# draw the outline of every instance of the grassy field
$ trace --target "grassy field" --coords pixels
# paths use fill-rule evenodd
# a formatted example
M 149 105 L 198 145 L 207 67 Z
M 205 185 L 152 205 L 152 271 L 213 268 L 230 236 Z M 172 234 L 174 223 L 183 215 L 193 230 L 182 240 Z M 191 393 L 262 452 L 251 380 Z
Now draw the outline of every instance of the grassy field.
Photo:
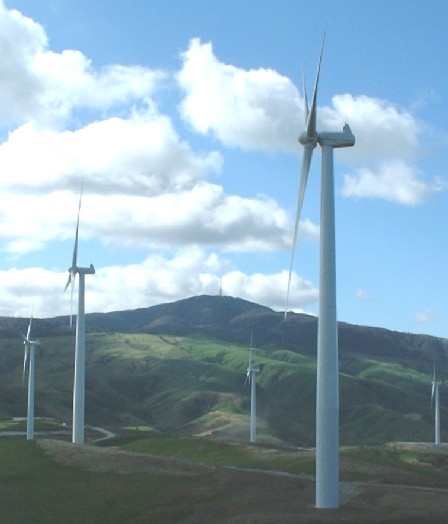
M 113 524 L 173 523 L 190 524 L 220 523 L 225 524 L 329 523 L 346 522 L 362 524 L 380 522 L 415 524 L 442 521 L 448 510 L 448 453 L 443 450 L 378 447 L 347 448 L 341 451 L 341 509 L 325 511 L 313 509 L 314 484 L 310 477 L 314 460 L 311 451 L 277 447 L 240 445 L 200 438 L 153 437 L 136 440 L 138 432 L 128 433 L 113 442 L 113 447 L 78 446 L 58 441 L 29 441 L 12 437 L 0 439 L 0 499 L 2 504 L 0 523 L 17 524 L 33 523 L 98 524 L 106 522 Z

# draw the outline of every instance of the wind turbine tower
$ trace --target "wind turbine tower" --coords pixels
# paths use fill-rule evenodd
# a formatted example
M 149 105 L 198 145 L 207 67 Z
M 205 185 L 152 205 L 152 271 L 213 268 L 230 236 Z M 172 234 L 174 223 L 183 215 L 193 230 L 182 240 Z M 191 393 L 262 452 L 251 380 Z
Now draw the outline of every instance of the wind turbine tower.
M 440 444 L 440 413 L 439 392 L 439 388 L 441 384 L 441 381 L 436 379 L 436 373 L 435 362 L 434 364 L 434 369 L 432 385 L 431 406 L 434 405 L 434 414 L 435 420 L 434 418 L 435 428 L 435 444 L 438 445 Z
M 69 273 L 69 277 L 64 292 L 71 284 L 71 295 L 73 300 L 73 290 L 77 274 L 79 276 L 78 293 L 78 309 L 76 323 L 75 363 L 73 397 L 73 413 L 72 436 L 72 442 L 78 444 L 84 444 L 85 395 L 85 275 L 94 274 L 95 270 L 92 264 L 88 268 L 84 267 L 78 267 L 77 263 L 78 241 L 79 226 L 82 192 L 79 201 L 77 222 L 72 262 L 72 266 L 68 269 Z
M 260 372 L 259 367 L 253 367 L 252 362 L 253 333 L 251 333 L 251 336 L 249 352 L 249 361 L 247 371 L 245 385 L 250 382 L 251 390 L 251 401 L 250 424 L 250 442 L 255 444 L 256 440 L 256 374 Z
M 318 133 L 316 127 L 316 103 L 320 69 L 325 39 L 324 35 L 310 108 L 305 90 L 304 89 L 305 112 L 305 128 L 298 140 L 304 146 L 292 252 L 288 283 L 285 317 L 287 313 L 290 285 L 298 227 L 313 151 L 318 144 L 322 150 L 320 236 L 320 268 L 317 367 L 316 424 L 316 508 L 328 509 L 339 507 L 339 405 L 338 348 L 336 296 L 334 179 L 333 170 L 333 152 L 335 148 L 350 147 L 354 145 L 355 139 L 348 124 L 344 125 L 342 132 L 326 132 Z
M 24 380 L 26 371 L 27 364 L 29 358 L 28 379 L 27 420 L 27 440 L 32 440 L 34 437 L 34 403 L 35 381 L 35 347 L 41 343 L 37 340 L 32 340 L 31 337 L 32 315 L 30 319 L 26 336 L 22 334 L 23 342 L 25 346 L 22 381 Z

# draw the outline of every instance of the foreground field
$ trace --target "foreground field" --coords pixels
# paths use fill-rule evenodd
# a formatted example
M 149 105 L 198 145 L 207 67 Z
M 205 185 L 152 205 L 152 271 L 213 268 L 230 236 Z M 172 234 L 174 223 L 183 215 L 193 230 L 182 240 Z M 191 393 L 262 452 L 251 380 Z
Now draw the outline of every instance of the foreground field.
M 447 452 L 407 447 L 350 448 L 341 452 L 341 510 L 322 511 L 314 508 L 313 456 L 311 451 L 228 444 L 201 439 L 149 438 L 132 442 L 122 446 L 100 447 L 90 445 L 76 446 L 64 441 L 42 440 L 31 442 L 11 437 L 0 441 L 0 494 L 2 507 L 0 522 L 20 524 L 27 522 L 51 524 L 63 522 L 67 524 L 82 523 L 140 524 L 147 523 L 227 523 L 295 523 L 342 522 L 365 523 L 388 522 L 425 523 L 444 518 L 448 510 Z

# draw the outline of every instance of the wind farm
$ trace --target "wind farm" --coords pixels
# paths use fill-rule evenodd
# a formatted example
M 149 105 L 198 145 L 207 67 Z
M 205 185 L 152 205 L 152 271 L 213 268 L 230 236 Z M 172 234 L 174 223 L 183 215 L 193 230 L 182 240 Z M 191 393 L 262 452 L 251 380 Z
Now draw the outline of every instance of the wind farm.
M 0 183 L 3 197 L 0 209 L 0 441 L 2 514 L 7 522 L 155 522 L 178 523 L 401 522 L 408 524 L 443 521 L 448 510 L 448 349 L 445 281 L 448 261 L 443 226 L 447 219 L 445 84 L 435 58 L 444 55 L 446 5 L 437 0 L 428 6 L 389 6 L 387 12 L 369 4 L 282 2 L 211 3 L 201 0 L 146 5 L 75 2 L 63 8 L 43 2 L 25 6 L 0 2 L 0 59 L 5 79 L 0 84 Z M 331 23 L 322 38 L 323 14 Z M 314 74 L 301 82 L 299 68 Z

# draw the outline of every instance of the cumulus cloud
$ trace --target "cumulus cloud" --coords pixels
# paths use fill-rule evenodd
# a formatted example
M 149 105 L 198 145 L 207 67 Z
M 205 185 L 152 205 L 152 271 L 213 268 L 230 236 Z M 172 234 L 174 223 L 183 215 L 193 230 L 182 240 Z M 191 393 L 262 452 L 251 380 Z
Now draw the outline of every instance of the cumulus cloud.
M 23 125 L 10 133 L 9 139 L 0 146 L 0 171 L 8 174 L 0 182 L 0 186 L 10 188 L 55 190 L 69 187 L 78 192 L 82 181 L 90 191 L 105 193 L 119 193 L 155 195 L 190 188 L 209 173 L 219 172 L 222 165 L 222 156 L 216 152 L 199 155 L 194 153 L 186 142 L 181 142 L 168 117 L 150 114 L 124 119 L 116 117 L 91 123 L 78 130 L 61 132 L 48 129 L 38 129 L 31 123 Z
M 105 195 L 83 193 L 80 230 L 84 239 L 95 238 L 105 243 L 123 247 L 154 248 L 173 248 L 192 244 L 215 246 L 227 251 L 272 251 L 286 248 L 290 242 L 290 224 L 287 214 L 274 200 L 264 197 L 252 199 L 226 194 L 220 186 L 204 182 L 189 190 L 150 197 L 143 195 Z M 5 202 L 0 209 L 0 236 L 3 240 L 3 250 L 12 256 L 43 248 L 50 241 L 73 238 L 79 196 L 66 190 L 42 194 L 39 198 L 32 194 L 13 195 L 11 199 L 5 192 Z
M 215 252 L 209 252 L 196 246 L 180 249 L 172 257 L 162 253 L 156 253 L 149 256 L 141 263 L 118 266 L 110 266 L 97 269 L 96 274 L 86 277 L 86 312 L 103 312 L 138 308 L 176 300 L 190 296 L 204 294 L 218 294 L 220 279 L 222 278 L 224 294 L 242 298 L 280 310 L 284 307 L 284 295 L 281 290 L 286 286 L 287 272 L 273 274 L 246 274 L 237 270 L 230 270 L 231 262 L 221 257 Z M 61 294 L 67 278 L 67 272 L 59 272 L 37 268 L 0 270 L 0 315 L 28 317 L 32 308 L 41 317 L 53 316 L 57 313 L 69 315 L 71 310 L 70 292 Z M 294 275 L 292 289 L 294 304 L 298 309 L 317 301 L 317 291 L 311 284 Z M 74 299 L 77 300 L 76 285 Z
M 347 197 L 382 198 L 380 199 L 398 202 L 407 205 L 415 205 L 421 203 L 425 196 L 440 186 L 429 184 L 418 178 L 416 172 L 412 167 L 401 160 L 392 160 L 389 162 L 385 162 L 380 165 L 376 171 L 367 168 L 359 169 L 356 173 L 344 175 L 344 186 L 342 190 L 342 194 Z
M 321 130 L 339 130 L 345 122 L 349 123 L 356 136 L 356 146 L 346 150 L 346 156 L 344 160 L 351 163 L 367 163 L 381 159 L 415 159 L 421 152 L 419 137 L 423 124 L 417 120 L 415 116 L 405 109 L 401 109 L 386 101 L 365 96 L 354 96 L 350 94 L 333 96 L 332 101 L 332 107 L 322 107 L 319 112 Z M 344 151 L 340 150 L 338 156 Z
M 0 68 L 3 72 L 0 84 L 0 96 L 2 100 L 0 111 L 0 123 L 7 124 L 15 123 L 19 124 L 31 120 L 46 126 L 59 126 L 71 118 L 75 109 L 84 108 L 106 109 L 138 100 L 150 103 L 150 97 L 157 84 L 165 76 L 159 71 L 154 71 L 147 68 L 132 66 L 111 65 L 100 70 L 93 69 L 90 60 L 77 50 L 65 50 L 60 53 L 55 53 L 49 49 L 48 40 L 42 26 L 15 10 L 8 10 L 1 2 L 0 7 Z
M 99 268 L 88 284 L 90 312 L 139 307 L 196 294 L 217 292 L 219 276 L 223 276 L 225 292 L 282 310 L 285 298 L 287 272 L 249 274 L 229 263 L 233 252 L 281 251 L 290 246 L 292 221 L 280 204 L 268 196 L 254 194 L 242 196 L 230 192 L 217 182 L 217 175 L 225 172 L 226 147 L 254 150 L 300 152 L 297 140 L 303 121 L 303 99 L 291 80 L 273 70 L 261 68 L 247 70 L 219 61 L 214 54 L 212 44 L 193 39 L 183 54 L 174 86 L 166 72 L 139 66 L 108 65 L 97 69 L 90 59 L 77 50 L 52 51 L 43 27 L 15 10 L 7 10 L 0 0 L 0 94 L 3 103 L 0 109 L 0 162 L 2 202 L 0 209 L 0 247 L 10 261 L 63 240 L 73 240 L 80 186 L 84 185 L 81 225 L 82 238 L 124 249 L 157 250 L 138 264 Z M 350 171 L 344 178 L 343 194 L 348 197 L 387 199 L 406 204 L 417 204 L 436 187 L 413 166 L 421 153 L 420 134 L 421 126 L 412 113 L 381 100 L 347 94 L 335 96 L 328 107 L 318 107 L 319 129 L 339 129 L 348 120 L 357 139 L 356 147 L 336 154 Z M 31 301 L 42 316 L 61 311 L 61 289 L 68 275 L 53 270 L 31 268 L 2 271 L 0 277 L 0 313 L 28 315 Z M 217 140 L 202 143 L 200 151 L 185 139 L 176 128 L 177 114 L 162 114 L 157 97 L 162 89 L 174 89 L 174 96 L 181 97 L 178 110 L 194 131 Z M 290 303 L 298 311 L 317 301 L 317 288 L 293 273 Z M 300 221 L 301 235 L 317 239 L 318 227 L 308 220 Z
M 286 298 L 286 292 L 288 276 L 288 272 L 284 271 L 274 274 L 264 274 L 258 273 L 247 275 L 240 271 L 233 271 L 226 274 L 223 278 L 223 289 L 225 294 L 236 296 L 268 306 L 278 311 L 284 311 Z M 318 299 L 318 289 L 310 282 L 303 279 L 294 272 L 291 277 L 291 283 L 289 301 L 290 306 L 289 309 L 298 312 L 303 311 L 306 307 L 316 303 Z
M 191 40 L 189 48 L 182 56 L 183 66 L 178 75 L 179 84 L 186 94 L 180 106 L 182 116 L 200 133 L 210 133 L 227 145 L 251 149 L 266 149 L 271 150 L 280 148 L 297 149 L 298 122 L 303 122 L 303 112 L 299 108 L 299 99 L 297 89 L 289 79 L 270 69 L 244 70 L 231 65 L 221 63 L 214 55 L 211 43 L 202 43 L 198 38 Z
M 182 55 L 183 66 L 178 75 L 179 84 L 184 91 L 184 97 L 180 106 L 181 114 L 197 132 L 214 136 L 227 146 L 251 149 L 282 149 L 298 151 L 296 136 L 300 133 L 303 120 L 303 99 L 290 80 L 271 70 L 262 69 L 246 70 L 220 62 L 214 54 L 211 43 L 203 43 L 198 39 L 192 39 L 187 51 Z M 343 195 L 349 197 L 386 199 L 403 204 L 416 204 L 421 202 L 426 195 L 442 187 L 437 181 L 426 181 L 416 165 L 423 152 L 420 136 L 425 129 L 425 124 L 418 120 L 410 110 L 398 107 L 390 102 L 362 95 L 341 94 L 333 97 L 331 106 L 318 107 L 318 130 L 323 131 L 341 131 L 345 122 L 349 122 L 356 137 L 355 147 L 338 151 L 338 162 L 347 164 L 352 170 L 344 179 Z

